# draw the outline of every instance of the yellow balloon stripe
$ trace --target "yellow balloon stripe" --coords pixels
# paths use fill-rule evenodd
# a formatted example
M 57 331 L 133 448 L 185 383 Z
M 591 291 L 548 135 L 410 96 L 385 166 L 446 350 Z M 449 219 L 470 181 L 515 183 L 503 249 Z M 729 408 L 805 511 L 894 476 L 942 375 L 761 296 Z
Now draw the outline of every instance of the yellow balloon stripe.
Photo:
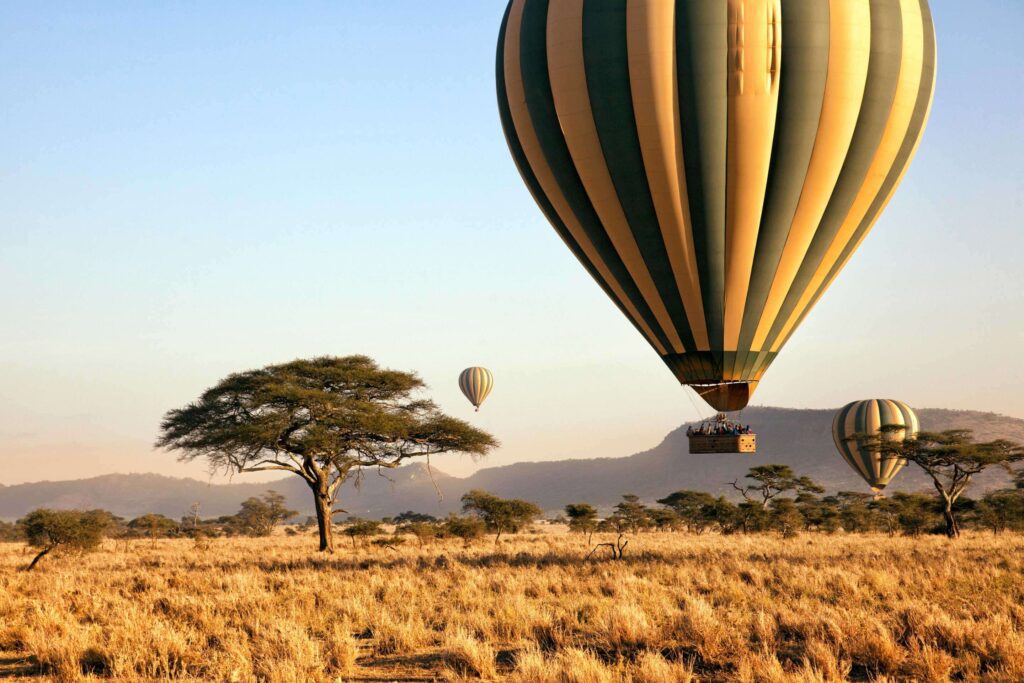
M 638 134 L 651 194 L 678 289 L 681 294 L 688 321 L 698 350 L 705 351 L 710 349 L 689 215 L 689 204 L 686 185 L 679 111 L 675 58 L 675 0 L 631 0 L 627 5 L 627 26 L 631 91 Z
M 729 0 L 728 131 L 726 222 L 724 351 L 737 350 L 767 185 L 778 104 L 782 44 L 780 8 L 777 0 Z M 728 370 L 725 379 L 739 379 L 728 375 Z
M 923 73 L 923 51 L 924 47 L 923 24 L 919 0 L 900 0 L 904 37 L 899 79 L 894 100 L 883 136 L 864 183 L 846 219 L 772 349 L 777 350 L 788 337 L 791 330 L 814 299 L 816 294 L 854 236 L 882 187 L 906 138 L 917 99 Z
M 778 268 L 751 348 L 761 350 L 794 281 L 824 213 L 844 163 L 856 125 L 867 78 L 871 38 L 870 5 L 866 2 L 851 2 L 847 0 L 830 0 L 831 13 L 828 73 L 818 132 L 801 196 Z
M 549 4 L 547 33 L 548 67 L 555 107 L 570 154 L 589 198 L 616 250 L 676 353 L 685 351 L 683 344 L 649 272 L 631 231 L 606 163 L 595 123 L 587 85 L 583 52 L 583 0 L 561 0 Z
M 508 102 L 518 137 L 532 169 L 546 196 L 581 249 L 599 273 L 634 323 L 642 332 L 649 343 L 662 355 L 668 352 L 642 317 L 598 253 L 564 196 L 545 158 L 527 109 L 520 64 L 520 50 L 522 15 L 526 0 L 513 0 L 508 19 L 505 45 L 504 66 Z

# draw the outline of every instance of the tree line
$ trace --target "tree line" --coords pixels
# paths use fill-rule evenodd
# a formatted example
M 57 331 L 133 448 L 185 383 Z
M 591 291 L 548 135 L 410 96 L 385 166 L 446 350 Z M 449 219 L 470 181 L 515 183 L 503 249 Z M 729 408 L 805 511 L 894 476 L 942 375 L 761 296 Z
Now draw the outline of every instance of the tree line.
M 566 505 L 563 518 L 571 530 L 591 536 L 596 532 L 637 533 L 648 531 L 684 531 L 697 534 L 715 532 L 725 534 L 777 532 L 786 538 L 801 532 L 833 533 L 837 532 L 860 533 L 882 532 L 891 535 L 947 534 L 946 504 L 943 498 L 923 493 L 898 492 L 885 497 L 859 492 L 843 491 L 829 495 L 805 477 L 795 477 L 787 465 L 767 465 L 750 469 L 740 502 L 700 491 L 679 490 L 657 500 L 659 507 L 646 506 L 634 495 L 625 494 L 609 515 L 602 518 L 595 507 L 584 502 Z M 960 495 L 951 508 L 959 530 L 965 527 L 996 533 L 1024 530 L 1024 472 L 1017 472 L 1012 487 L 991 491 L 976 499 Z
M 567 524 L 570 531 L 586 535 L 588 547 L 593 545 L 593 534 L 610 533 L 619 537 L 616 543 L 600 543 L 620 558 L 628 541 L 623 536 L 652 532 L 718 533 L 722 534 L 777 533 L 786 538 L 801 533 L 884 533 L 898 535 L 948 534 L 947 496 L 898 492 L 886 497 L 848 490 L 825 496 L 823 488 L 807 477 L 795 474 L 789 466 L 773 464 L 750 468 L 745 477 L 729 484 L 739 493 L 738 500 L 693 490 L 677 490 L 649 505 L 633 494 L 627 494 L 603 517 L 596 506 L 583 502 L 567 504 L 560 514 L 545 521 Z M 262 496 L 246 499 L 237 514 L 203 520 L 196 505 L 177 521 L 159 514 L 146 514 L 127 521 L 104 510 L 79 511 L 38 509 L 13 524 L 0 522 L 0 541 L 25 541 L 39 551 L 28 568 L 53 551 L 92 551 L 105 539 L 205 538 L 238 536 L 265 537 L 298 515 L 278 492 L 269 491 Z M 393 548 L 411 539 L 420 546 L 442 539 L 457 539 L 467 545 L 489 533 L 497 544 L 503 535 L 521 533 L 544 515 L 541 507 L 527 500 L 502 498 L 486 491 L 472 489 L 461 497 L 461 513 L 442 518 L 412 511 L 378 521 L 351 517 L 335 525 L 355 549 L 368 544 Z M 960 494 L 951 507 L 956 529 L 969 528 L 997 533 L 1024 531 L 1024 470 L 1015 471 L 1010 487 L 987 492 L 977 500 Z M 315 517 L 307 517 L 303 522 L 286 525 L 288 535 L 319 531 Z

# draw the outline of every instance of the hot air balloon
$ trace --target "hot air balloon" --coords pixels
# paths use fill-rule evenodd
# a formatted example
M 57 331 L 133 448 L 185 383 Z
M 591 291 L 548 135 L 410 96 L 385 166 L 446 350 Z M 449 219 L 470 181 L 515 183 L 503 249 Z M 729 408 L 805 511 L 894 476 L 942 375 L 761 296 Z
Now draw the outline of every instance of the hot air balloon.
M 929 113 L 935 78 L 935 38 L 928 0 L 510 0 L 504 17 L 497 47 L 497 87 L 500 116 L 511 154 L 540 209 L 577 259 L 657 352 L 682 384 L 690 385 L 719 412 L 742 409 L 775 357 L 866 236 L 897 187 L 917 147 Z
M 461 372 L 459 378 L 459 385 L 462 392 L 474 406 L 476 412 L 492 390 L 494 382 L 490 371 L 482 367 L 470 367 Z
M 906 428 L 887 433 L 885 439 L 904 440 L 917 434 L 920 427 L 917 416 L 910 407 L 900 401 L 880 399 L 872 399 L 853 402 L 843 407 L 836 415 L 833 422 L 833 437 L 837 448 L 844 459 L 869 485 L 877 495 L 905 465 L 905 460 L 893 457 L 884 457 L 880 452 L 861 440 L 850 438 L 856 435 L 877 436 L 883 426 L 898 425 Z

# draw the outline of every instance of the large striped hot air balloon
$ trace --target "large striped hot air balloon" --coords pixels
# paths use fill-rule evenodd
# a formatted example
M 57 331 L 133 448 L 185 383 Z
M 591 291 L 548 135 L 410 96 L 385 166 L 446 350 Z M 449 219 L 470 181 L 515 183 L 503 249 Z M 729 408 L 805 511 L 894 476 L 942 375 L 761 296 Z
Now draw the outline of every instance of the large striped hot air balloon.
M 893 440 L 903 440 L 918 434 L 920 426 L 917 416 L 910 407 L 901 401 L 878 399 L 855 401 L 843 407 L 836 415 L 833 422 L 833 437 L 837 448 L 844 459 L 872 488 L 876 493 L 884 489 L 905 464 L 904 460 L 894 457 L 885 457 L 876 449 L 862 439 L 852 439 L 856 434 L 876 438 L 883 426 L 898 425 L 906 428 L 890 432 L 884 437 Z
M 684 384 L 691 385 L 717 410 L 743 408 L 769 365 L 872 228 L 908 167 L 928 118 L 935 78 L 935 36 L 927 0 L 510 0 L 501 28 L 497 53 L 497 90 L 501 119 L 512 156 L 541 210 L 580 262 Z
M 459 385 L 461 390 L 466 397 L 474 406 L 477 411 L 492 390 L 494 382 L 492 373 L 484 367 L 470 367 L 461 372 L 459 378 Z

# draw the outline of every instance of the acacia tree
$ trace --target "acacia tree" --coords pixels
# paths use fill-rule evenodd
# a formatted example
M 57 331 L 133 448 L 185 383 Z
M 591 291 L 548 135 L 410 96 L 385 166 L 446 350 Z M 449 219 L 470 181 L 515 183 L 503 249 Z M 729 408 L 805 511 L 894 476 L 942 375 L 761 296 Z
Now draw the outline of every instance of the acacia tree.
M 564 510 L 568 519 L 569 530 L 588 534 L 587 544 L 590 545 L 593 533 L 597 527 L 597 520 L 598 512 L 592 505 L 585 503 L 574 503 L 565 506 Z
M 533 503 L 518 499 L 503 499 L 482 490 L 472 490 L 464 494 L 461 498 L 463 512 L 472 514 L 483 520 L 489 531 L 496 532 L 495 543 L 498 543 L 503 532 L 516 533 L 528 525 L 543 513 L 542 509 Z
M 177 534 L 180 528 L 178 523 L 162 514 L 152 513 L 147 513 L 128 522 L 127 527 L 133 534 L 144 535 L 151 539 L 171 537 Z
M 622 501 L 615 505 L 613 515 L 619 527 L 630 530 L 635 535 L 640 531 L 653 525 L 647 506 L 640 502 L 639 496 L 632 494 L 622 494 Z
M 952 539 L 960 536 L 960 527 L 955 512 L 955 504 L 970 484 L 974 476 L 995 465 L 1008 468 L 1011 463 L 1024 459 L 1024 446 L 1011 441 L 999 439 L 986 442 L 974 442 L 970 430 L 948 430 L 941 432 L 920 432 L 916 437 L 902 440 L 892 438 L 893 434 L 904 431 L 902 426 L 884 424 L 877 435 L 856 434 L 849 438 L 861 443 L 867 448 L 879 451 L 884 458 L 901 458 L 918 466 L 930 477 L 941 500 L 947 536 Z
M 179 451 L 181 461 L 205 459 L 213 470 L 245 472 L 284 471 L 302 477 L 313 494 L 322 552 L 333 552 L 332 514 L 342 483 L 370 468 L 395 468 L 408 459 L 458 451 L 480 456 L 499 444 L 494 437 L 440 411 L 433 402 L 418 395 L 426 386 L 416 374 L 380 368 L 371 358 L 360 355 L 300 360 L 230 375 L 186 407 L 169 411 L 162 421 L 158 447 Z
M 243 534 L 257 537 L 270 536 L 277 525 L 297 515 L 297 511 L 288 509 L 286 499 L 282 494 L 269 489 L 262 497 L 251 497 L 242 503 L 240 510 L 235 516 L 234 521 L 241 530 Z
M 824 489 L 806 476 L 797 476 L 788 465 L 770 464 L 751 468 L 745 477 L 753 483 L 741 485 L 737 479 L 730 483 L 740 493 L 745 501 L 739 505 L 740 520 L 744 533 L 768 522 L 767 513 L 772 502 L 781 495 L 788 492 L 805 493 L 823 493 Z
M 710 494 L 703 492 L 684 490 L 680 490 L 656 501 L 658 503 L 674 511 L 690 532 L 702 533 L 707 526 L 708 522 L 704 513 L 707 507 L 715 503 L 715 498 Z
M 31 512 L 18 522 L 29 545 L 40 550 L 25 570 L 30 572 L 42 558 L 53 551 L 64 550 L 87 552 L 94 550 L 99 546 L 112 517 L 109 513 L 101 510 L 89 511 L 38 509 Z
M 732 487 L 740 492 L 745 501 L 759 504 L 764 510 L 768 509 L 772 500 L 782 494 L 791 491 L 799 493 L 823 493 L 824 489 L 808 477 L 804 476 L 797 476 L 788 465 L 770 464 L 750 468 L 745 478 L 754 483 L 741 486 L 738 480 L 731 482 Z

